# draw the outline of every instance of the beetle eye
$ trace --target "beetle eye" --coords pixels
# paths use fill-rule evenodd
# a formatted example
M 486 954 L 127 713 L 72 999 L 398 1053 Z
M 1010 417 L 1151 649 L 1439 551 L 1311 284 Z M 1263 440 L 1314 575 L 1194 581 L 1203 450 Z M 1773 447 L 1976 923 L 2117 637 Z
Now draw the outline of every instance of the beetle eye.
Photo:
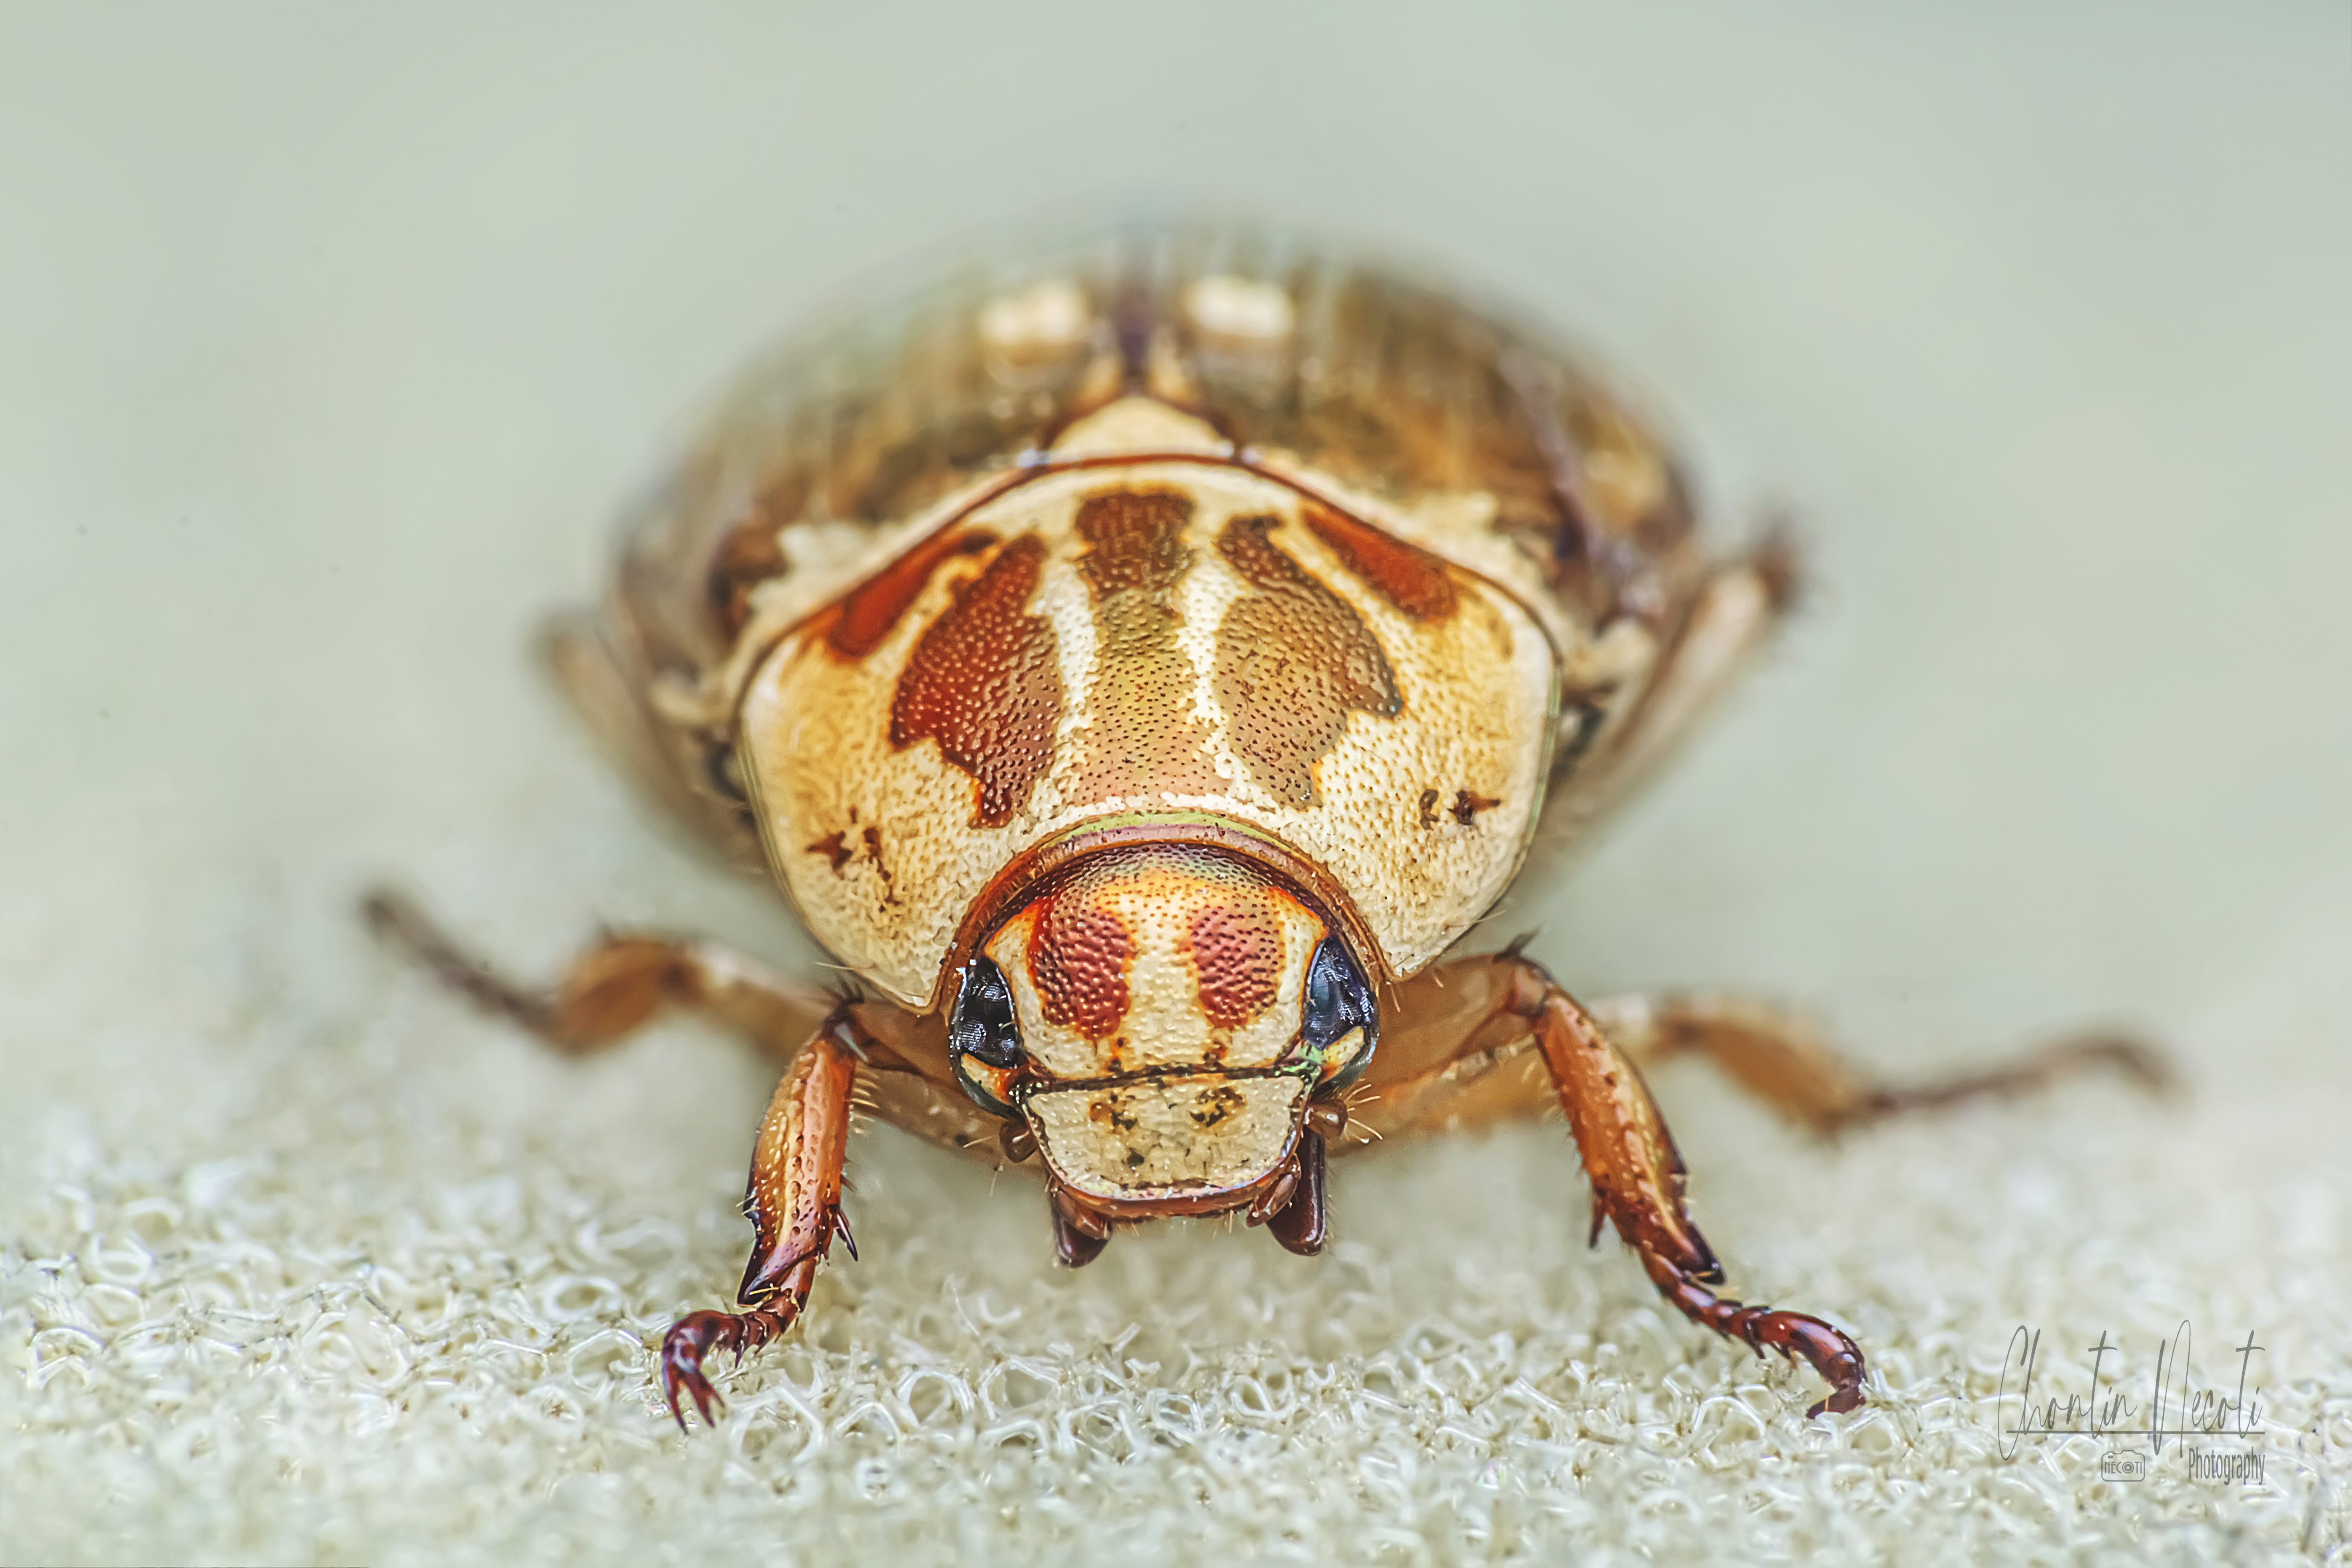
M 1371 989 L 1344 943 L 1334 935 L 1321 942 L 1311 960 L 1306 984 L 1306 1004 L 1302 1036 L 1308 1047 L 1318 1050 L 1328 1047 L 1352 1029 L 1360 1027 L 1365 1033 L 1365 1047 L 1358 1061 L 1368 1060 L 1377 1034 L 1378 1014 Z
M 951 1054 L 969 1057 L 997 1069 L 1010 1069 L 1018 1064 L 1021 1055 L 1019 1033 L 1009 985 L 996 963 L 979 956 L 967 967 L 949 1026 L 949 1042 Z

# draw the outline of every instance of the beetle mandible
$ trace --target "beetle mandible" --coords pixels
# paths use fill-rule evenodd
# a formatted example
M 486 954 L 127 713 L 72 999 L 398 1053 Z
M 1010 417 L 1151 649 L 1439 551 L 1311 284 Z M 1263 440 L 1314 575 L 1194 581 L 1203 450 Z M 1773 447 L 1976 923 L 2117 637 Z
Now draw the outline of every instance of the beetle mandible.
M 1538 331 L 1391 272 L 1228 228 L 1177 227 L 1104 236 L 801 341 L 751 375 L 669 483 L 633 518 L 603 607 L 555 622 L 545 646 L 563 689 L 635 779 L 723 856 L 772 875 L 858 985 L 826 996 L 706 942 L 611 935 L 543 992 L 499 979 L 394 892 L 369 896 L 369 921 L 467 994 L 568 1052 L 611 1047 L 668 1006 L 699 1010 L 782 1058 L 785 1074 L 755 1138 L 747 1207 L 756 1236 L 734 1312 L 692 1311 L 667 1331 L 659 1363 L 669 1412 L 713 1417 L 709 1354 L 759 1347 L 792 1326 L 834 1241 L 854 1248 L 840 1199 L 852 1101 L 923 1139 L 1042 1173 L 1059 1259 L 1088 1263 L 1119 1226 L 1162 1215 L 1239 1213 L 1296 1254 L 1325 1245 L 1328 1155 L 1415 1133 L 1562 1110 L 1590 1183 L 1591 1237 L 1612 1225 L 1666 1300 L 1699 1325 L 1807 1363 L 1830 1386 L 1811 1416 L 1864 1402 L 1864 1352 L 1822 1318 L 1737 1301 L 1685 1203 L 1685 1170 L 1640 1068 L 1674 1052 L 1706 1056 L 1784 1113 L 1824 1133 L 1911 1106 L 2011 1089 L 2101 1061 L 2160 1084 L 2161 1059 L 2120 1037 L 2071 1038 L 1997 1069 L 1908 1089 L 1871 1082 L 1785 1011 L 1754 1001 L 1679 994 L 1581 1004 L 1522 951 L 1448 956 L 1509 887 L 1537 836 L 1572 837 L 1654 768 L 1786 614 L 1798 568 L 1782 537 L 1725 554 L 1702 546 L 1685 479 L 1667 447 L 1590 366 Z

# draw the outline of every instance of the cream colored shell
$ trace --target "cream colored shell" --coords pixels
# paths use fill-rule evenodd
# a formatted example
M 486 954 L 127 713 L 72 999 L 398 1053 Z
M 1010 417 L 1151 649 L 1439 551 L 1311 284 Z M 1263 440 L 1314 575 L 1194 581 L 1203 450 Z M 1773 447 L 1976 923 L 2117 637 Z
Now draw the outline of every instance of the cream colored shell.
M 1451 616 L 1417 619 L 1358 574 L 1300 519 L 1312 489 L 1218 457 L 1214 433 L 1170 409 L 1111 405 L 1128 426 L 1079 426 L 1056 455 L 1090 451 L 1087 466 L 1042 468 L 946 525 L 992 538 L 995 551 L 1034 536 L 1044 553 L 1025 612 L 1050 626 L 1062 699 L 1048 764 L 1001 826 L 979 821 L 977 783 L 930 739 L 894 744 L 892 705 L 919 642 L 993 557 L 990 551 L 948 557 L 871 652 L 851 658 L 827 642 L 825 616 L 803 620 L 758 661 L 740 702 L 740 742 L 770 858 L 814 934 L 862 976 L 909 1005 L 930 1003 L 963 919 L 1000 871 L 1024 851 L 1096 819 L 1139 811 L 1211 814 L 1271 835 L 1318 867 L 1352 900 L 1391 976 L 1413 973 L 1459 937 L 1505 889 L 1532 836 L 1551 758 L 1558 677 L 1552 640 L 1520 602 L 1467 571 L 1447 568 L 1458 597 Z M 1219 552 L 1219 535 L 1235 519 L 1273 518 L 1265 540 L 1346 606 L 1377 641 L 1393 678 L 1397 711 L 1355 710 L 1313 769 L 1315 800 L 1267 787 L 1235 728 L 1253 720 L 1221 700 L 1216 668 L 1228 610 L 1254 590 Z M 1171 710 L 1204 738 L 1189 779 L 1139 778 L 1116 794 L 1100 787 L 1102 740 L 1136 716 L 1104 711 L 1103 694 L 1118 688 L 1105 655 L 1106 626 L 1074 520 L 1088 498 L 1113 491 L 1178 495 L 1190 510 L 1180 542 L 1189 563 L 1171 591 L 1184 689 Z M 1188 434 L 1201 455 L 1116 457 L 1131 430 L 1160 449 Z

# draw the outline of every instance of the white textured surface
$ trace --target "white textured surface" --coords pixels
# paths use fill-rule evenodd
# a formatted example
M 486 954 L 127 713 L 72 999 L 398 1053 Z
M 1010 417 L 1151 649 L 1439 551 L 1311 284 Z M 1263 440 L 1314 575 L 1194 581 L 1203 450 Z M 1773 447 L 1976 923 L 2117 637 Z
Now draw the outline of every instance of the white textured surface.
M 1217 1549 L 1402 1562 L 1648 1557 L 2290 1559 L 2352 1534 L 2352 1109 L 2347 626 L 2352 26 L 2339 6 L 2189 13 L 2141 5 L 2043 15 L 1731 8 L 1657 19 L 1306 14 L 941 10 L 917 25 L 426 14 L 17 12 L 0 23 L 0 1556 L 21 1561 L 610 1559 L 1199 1560 Z M 761 337 L 874 262 L 1041 203 L 1142 187 L 1248 205 L 1434 256 L 1575 326 L 1705 436 L 1711 479 L 1801 500 L 1827 586 L 1782 655 L 1681 773 L 1570 883 L 1530 885 L 1507 914 L 1579 987 L 1746 983 L 1815 1000 L 1887 1068 L 1961 1060 L 2047 1024 L 2112 1014 L 2162 1030 L 2198 1079 L 2189 1107 L 2156 1110 L 2105 1085 L 1811 1147 L 1696 1071 L 1662 1079 L 1706 1228 L 1743 1287 L 1851 1325 L 1883 1376 L 1865 1415 L 1809 1426 L 1810 1384 L 1670 1321 L 1614 1243 L 1581 1248 L 1582 1189 L 1556 1128 L 1370 1156 L 1337 1174 L 1339 1245 L 1316 1265 L 1212 1226 L 1123 1237 L 1088 1271 L 1055 1274 L 1039 1201 L 882 1133 L 853 1146 L 861 1262 L 826 1274 L 803 1337 L 734 1375 L 725 1430 L 686 1441 L 651 1410 L 646 1345 L 676 1311 L 730 1289 L 746 1237 L 733 1213 L 764 1075 L 725 1042 L 680 1027 L 576 1068 L 457 1013 L 357 941 L 349 895 L 388 867 L 517 963 L 551 966 L 600 915 L 716 932 L 789 963 L 810 959 L 762 894 L 698 869 L 639 819 L 533 682 L 520 648 L 531 613 L 591 587 L 613 505 Z M 2018 1323 L 2069 1348 L 2112 1331 L 2134 1379 L 2184 1316 L 2210 1384 L 2250 1328 L 2266 1348 L 2265 1487 L 2217 1489 L 2169 1457 L 2137 1487 L 2099 1484 L 2095 1445 L 2000 1459 L 1986 1400 Z

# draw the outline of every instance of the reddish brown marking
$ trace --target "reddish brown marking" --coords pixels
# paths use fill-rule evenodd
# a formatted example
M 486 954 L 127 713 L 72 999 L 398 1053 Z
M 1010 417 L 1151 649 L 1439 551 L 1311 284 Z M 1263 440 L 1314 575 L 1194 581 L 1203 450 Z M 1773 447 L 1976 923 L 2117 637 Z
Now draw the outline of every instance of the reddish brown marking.
M 839 874 L 857 852 L 849 847 L 843 833 L 836 832 L 804 846 L 806 851 L 824 855 L 828 859 L 834 871 Z
M 1473 824 L 1476 813 L 1501 805 L 1501 800 L 1484 796 L 1465 789 L 1458 792 L 1450 812 L 1458 824 L 1467 826 Z
M 1284 949 L 1283 933 L 1272 905 L 1273 893 L 1253 891 L 1202 909 L 1192 918 L 1186 942 L 1197 978 L 1202 1009 L 1213 1026 L 1237 1029 L 1277 1000 Z
M 891 739 L 897 748 L 934 738 L 946 760 L 971 776 L 978 786 L 972 825 L 1001 827 L 1024 805 L 1051 763 L 1064 696 L 1056 657 L 1056 640 L 1047 620 L 1024 613 L 1041 574 L 1044 546 L 1034 534 L 1009 542 L 979 576 L 957 588 L 952 604 L 921 636 L 901 677 L 892 709 Z
M 1207 733 L 1192 714 L 1195 671 L 1177 642 L 1176 587 L 1192 563 L 1181 535 L 1193 510 L 1190 498 L 1171 490 L 1115 490 L 1087 497 L 1079 506 L 1074 526 L 1090 548 L 1076 563 L 1091 591 L 1097 631 L 1097 673 L 1087 708 L 1093 723 L 1086 734 L 1085 757 L 1075 785 L 1080 798 L 1090 801 L 1155 793 L 1209 794 L 1223 788 L 1210 762 Z
M 853 659 L 863 658 L 879 647 L 930 580 L 937 568 L 950 557 L 978 553 L 994 542 L 994 536 L 983 530 L 938 532 L 922 541 L 845 596 L 836 606 L 826 641 L 836 654 Z
M 1426 827 L 1434 826 L 1438 818 L 1437 805 L 1441 797 L 1441 792 L 1432 787 L 1423 791 L 1418 802 L 1418 817 L 1421 826 Z
M 1038 896 L 1035 891 L 1086 867 L 1131 865 L 1148 857 L 1178 853 L 1201 863 L 1223 860 L 1267 879 L 1347 937 L 1351 952 L 1376 963 L 1381 952 L 1377 938 L 1348 892 L 1325 868 L 1276 842 L 1218 822 L 1157 816 L 1147 820 L 1120 822 L 1049 837 L 1012 858 L 971 900 L 945 966 L 950 973 L 974 953 L 1006 918 Z
M 1133 940 L 1115 912 L 1089 901 L 1084 884 L 1049 894 L 1033 931 L 1028 962 L 1041 1007 L 1048 1020 L 1077 1030 L 1091 1040 L 1102 1040 L 1115 1034 L 1126 1017 L 1129 1003 L 1126 969 L 1134 953 Z
M 1441 620 L 1453 615 L 1458 605 L 1458 590 L 1444 562 L 1426 552 L 1334 509 L 1309 501 L 1302 506 L 1301 516 L 1307 528 L 1356 574 L 1401 612 L 1417 621 Z
M 1214 690 L 1229 726 L 1230 742 L 1262 787 L 1294 807 L 1307 808 L 1320 802 L 1314 769 L 1344 735 L 1351 710 L 1394 718 L 1402 705 L 1382 648 L 1353 608 L 1307 573 L 1266 537 L 1279 519 L 1257 516 L 1229 521 L 1217 539 L 1220 554 L 1258 593 L 1237 599 L 1228 610 L 1215 637 Z

